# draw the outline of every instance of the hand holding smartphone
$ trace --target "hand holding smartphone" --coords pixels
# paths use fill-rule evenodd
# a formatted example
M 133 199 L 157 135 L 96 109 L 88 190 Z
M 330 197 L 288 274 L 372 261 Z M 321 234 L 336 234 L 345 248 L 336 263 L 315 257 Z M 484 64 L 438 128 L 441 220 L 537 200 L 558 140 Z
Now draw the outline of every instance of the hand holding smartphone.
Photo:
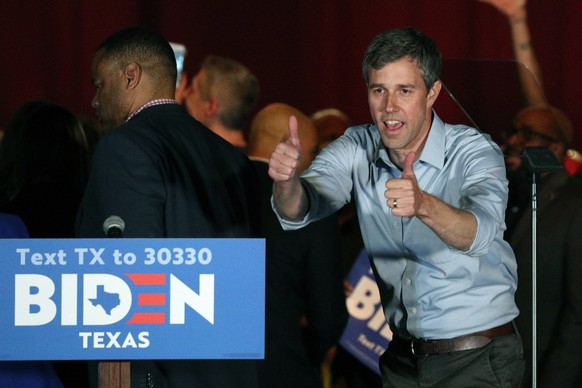
M 176 86 L 178 86 L 180 82 L 183 70 L 185 57 L 187 53 L 187 49 L 186 49 L 185 45 L 179 43 L 169 42 L 174 52 L 175 58 L 176 58 L 177 74 Z

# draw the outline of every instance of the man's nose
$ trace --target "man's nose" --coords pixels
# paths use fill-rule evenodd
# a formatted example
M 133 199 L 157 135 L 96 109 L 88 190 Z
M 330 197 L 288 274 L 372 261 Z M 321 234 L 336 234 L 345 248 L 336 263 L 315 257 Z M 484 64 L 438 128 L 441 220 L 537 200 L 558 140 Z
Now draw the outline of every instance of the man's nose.
M 396 100 L 394 96 L 388 93 L 386 94 L 385 109 L 388 113 L 389 112 L 395 111 L 397 108 Z

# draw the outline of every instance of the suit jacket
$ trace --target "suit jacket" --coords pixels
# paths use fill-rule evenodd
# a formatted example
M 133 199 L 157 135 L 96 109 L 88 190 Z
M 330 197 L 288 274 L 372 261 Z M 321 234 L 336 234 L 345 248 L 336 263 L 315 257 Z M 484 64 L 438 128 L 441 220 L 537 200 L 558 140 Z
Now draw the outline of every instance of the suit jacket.
M 87 238 L 104 237 L 103 221 L 112 215 L 117 215 L 126 222 L 123 237 L 142 238 L 236 238 L 257 237 L 259 214 L 256 174 L 248 158 L 190 116 L 181 105 L 165 104 L 146 108 L 128 121 L 102 138 L 95 148 L 87 189 L 78 211 L 76 230 L 79 237 Z M 132 386 L 139 386 L 145 379 L 153 381 L 156 386 L 187 387 L 255 387 L 257 383 L 256 361 L 224 361 L 203 360 L 199 361 L 132 361 Z
M 124 237 L 158 238 L 163 237 L 195 237 L 199 238 L 236 237 L 247 237 L 255 235 L 258 229 L 258 205 L 256 191 L 256 174 L 246 156 L 187 114 L 182 105 L 166 104 L 147 108 L 120 127 L 103 137 L 95 148 L 89 180 L 78 214 L 77 234 L 82 237 L 104 237 L 102 225 L 105 219 L 112 215 L 120 216 L 125 222 Z
M 321 364 L 327 351 L 338 342 L 347 319 L 347 313 L 342 282 L 341 252 L 340 248 L 341 240 L 337 216 L 331 216 L 294 231 L 284 231 L 271 207 L 272 181 L 268 174 L 268 164 L 260 161 L 254 161 L 261 183 L 262 212 L 262 231 L 266 241 L 266 316 L 265 361 L 260 363 L 260 387 L 314 388 L 322 386 L 321 373 Z M 304 327 L 301 321 L 306 321 Z
M 561 171 L 544 177 L 538 187 L 537 212 L 537 269 L 536 273 L 537 293 L 537 326 L 536 347 L 538 358 L 537 371 L 538 387 L 582 387 L 582 381 L 579 377 L 582 365 L 582 295 L 580 288 L 580 279 L 582 279 L 582 185 Z M 515 230 L 509 241 L 514 249 L 517 258 L 519 282 L 516 294 L 516 301 L 521 312 L 516 322 L 523 339 L 525 354 L 528 367 L 524 379 L 526 385 L 531 383 L 532 331 L 532 225 L 531 205 L 516 225 Z

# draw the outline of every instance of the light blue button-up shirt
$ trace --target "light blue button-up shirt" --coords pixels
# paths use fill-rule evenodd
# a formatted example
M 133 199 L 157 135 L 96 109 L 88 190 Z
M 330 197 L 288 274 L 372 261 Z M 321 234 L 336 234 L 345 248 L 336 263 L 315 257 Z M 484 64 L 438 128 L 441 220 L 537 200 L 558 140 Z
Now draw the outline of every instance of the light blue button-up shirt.
M 433 121 L 424 149 L 413 167 L 420 188 L 452 206 L 472 212 L 476 217 L 478 225 L 474 241 L 468 251 L 460 251 L 447 245 L 427 226 L 416 217 L 410 218 L 393 216 L 384 196 L 386 180 L 401 177 L 401 171 L 391 162 L 375 125 L 364 125 L 349 128 L 344 135 L 324 149 L 301 178 L 309 198 L 310 210 L 301 222 L 290 222 L 279 217 L 284 229 L 296 229 L 336 211 L 354 198 L 365 245 L 378 283 L 385 314 L 393 332 L 404 338 L 413 337 L 432 339 L 451 338 L 505 324 L 519 315 L 514 299 L 517 282 L 516 259 L 508 243 L 502 238 L 505 227 L 504 218 L 508 189 L 503 156 L 499 148 L 489 137 L 468 126 L 446 124 L 433 112 Z

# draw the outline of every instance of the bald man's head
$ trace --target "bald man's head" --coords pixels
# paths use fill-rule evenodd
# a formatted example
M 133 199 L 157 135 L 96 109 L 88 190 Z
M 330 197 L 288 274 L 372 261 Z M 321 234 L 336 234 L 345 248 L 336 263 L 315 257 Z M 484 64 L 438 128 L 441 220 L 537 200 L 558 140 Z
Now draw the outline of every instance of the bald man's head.
M 570 120 L 562 110 L 551 106 L 540 105 L 536 106 L 531 106 L 524 109 L 517 113 L 514 119 L 514 124 L 516 128 L 520 128 L 526 126 L 538 133 L 542 134 L 567 147 L 571 145 L 574 133 L 573 126 Z
M 297 171 L 300 173 L 310 165 L 314 158 L 318 150 L 317 144 L 318 142 L 317 131 L 313 123 L 308 116 L 292 106 L 282 103 L 272 103 L 260 110 L 255 116 L 251 122 L 247 152 L 250 157 L 254 157 L 268 159 L 278 143 L 286 140 L 289 136 L 289 120 L 290 116 L 296 116 L 298 123 L 298 133 L 303 153 L 302 159 Z
M 349 117 L 343 112 L 335 108 L 326 108 L 318 111 L 312 114 L 311 118 L 318 132 L 319 144 L 320 151 L 328 144 L 342 135 L 351 124 Z
M 548 147 L 559 160 L 565 159 L 568 148 L 572 142 L 574 132 L 572 124 L 566 115 L 560 110 L 555 107 L 545 106 L 531 106 L 520 111 L 516 115 L 513 121 L 513 126 L 511 131 L 507 133 L 507 137 L 503 146 L 506 157 L 506 169 L 511 172 L 517 171 L 523 164 L 522 153 L 526 147 Z

